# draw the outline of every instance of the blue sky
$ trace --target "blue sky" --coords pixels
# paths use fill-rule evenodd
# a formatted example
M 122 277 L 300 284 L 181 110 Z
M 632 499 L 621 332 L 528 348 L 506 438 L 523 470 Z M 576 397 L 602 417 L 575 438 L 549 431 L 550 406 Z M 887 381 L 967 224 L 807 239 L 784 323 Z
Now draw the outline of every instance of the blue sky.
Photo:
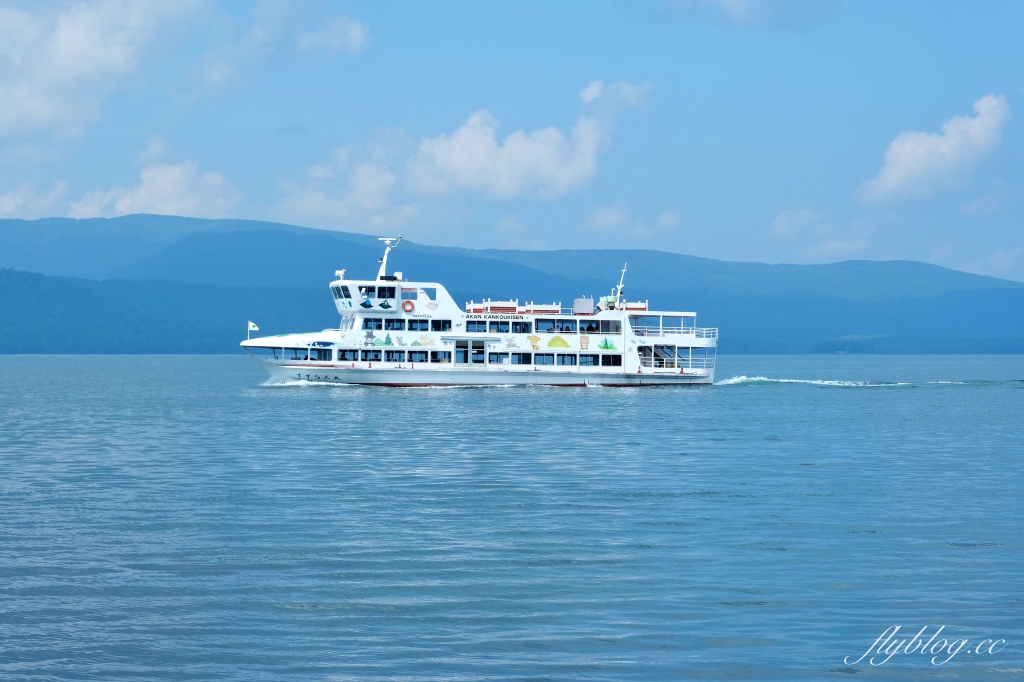
M 919 260 L 1024 281 L 1024 3 L 639 0 L 544 3 L 230 3 L 184 0 L 174 3 L 117 2 L 5 3 L 0 10 L 0 217 L 111 216 L 140 212 L 261 219 L 373 234 L 398 233 L 427 244 L 520 248 L 645 247 L 732 260 L 810 263 L 858 258 Z

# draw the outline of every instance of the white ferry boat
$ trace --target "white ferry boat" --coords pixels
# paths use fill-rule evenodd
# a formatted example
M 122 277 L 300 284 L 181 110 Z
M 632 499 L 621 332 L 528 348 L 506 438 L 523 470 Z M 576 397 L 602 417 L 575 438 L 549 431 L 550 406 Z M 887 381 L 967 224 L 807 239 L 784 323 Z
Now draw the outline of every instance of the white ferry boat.
M 240 344 L 277 380 L 389 386 L 444 386 L 530 384 L 566 386 L 633 386 L 713 383 L 718 334 L 716 328 L 697 328 L 695 312 L 650 311 L 646 302 L 625 302 L 622 293 L 625 268 L 610 297 L 576 299 L 570 309 L 559 304 L 521 303 L 517 300 L 470 302 L 460 309 L 441 283 L 406 280 L 402 272 L 386 275 L 388 256 L 403 238 L 381 238 L 386 248 L 375 280 L 349 280 L 341 269 L 329 286 L 341 320 L 338 329 L 247 339 Z

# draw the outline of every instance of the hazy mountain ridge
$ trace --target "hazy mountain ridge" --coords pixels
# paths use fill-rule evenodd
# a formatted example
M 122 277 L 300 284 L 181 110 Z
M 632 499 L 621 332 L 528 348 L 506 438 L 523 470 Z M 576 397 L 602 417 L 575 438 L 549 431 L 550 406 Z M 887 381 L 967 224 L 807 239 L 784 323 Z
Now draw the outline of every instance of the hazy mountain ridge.
M 382 248 L 374 236 L 334 232 L 257 221 L 196 219 L 138 215 L 115 219 L 0 221 L 0 267 L 11 267 L 0 275 L 0 352 L 232 352 L 243 337 L 245 320 L 256 320 L 263 334 L 334 327 L 338 320 L 327 286 L 337 269 L 347 269 L 350 277 L 373 277 Z M 849 261 L 826 265 L 775 265 L 731 262 L 645 250 L 519 251 L 458 249 L 404 242 L 392 254 L 388 270 L 404 271 L 406 278 L 442 282 L 459 302 L 486 297 L 569 303 L 576 295 L 605 295 L 617 281 L 623 262 L 630 262 L 625 286 L 629 299 L 649 300 L 653 308 L 696 310 L 700 326 L 720 326 L 723 352 L 1024 352 L 1024 284 L 907 261 Z

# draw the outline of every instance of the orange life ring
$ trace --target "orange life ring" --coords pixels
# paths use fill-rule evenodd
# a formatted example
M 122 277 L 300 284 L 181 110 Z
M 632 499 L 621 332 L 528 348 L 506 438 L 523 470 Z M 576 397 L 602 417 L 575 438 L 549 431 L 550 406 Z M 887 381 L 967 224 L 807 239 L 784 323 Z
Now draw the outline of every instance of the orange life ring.
M 408 299 L 403 301 L 401 306 L 403 311 L 407 313 L 411 313 L 415 310 L 415 305 L 413 301 Z

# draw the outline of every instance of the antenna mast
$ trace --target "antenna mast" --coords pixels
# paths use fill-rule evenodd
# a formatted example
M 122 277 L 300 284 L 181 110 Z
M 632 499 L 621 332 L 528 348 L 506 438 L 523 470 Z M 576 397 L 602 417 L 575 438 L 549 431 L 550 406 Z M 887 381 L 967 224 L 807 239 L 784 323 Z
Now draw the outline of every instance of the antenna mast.
M 622 291 L 624 282 L 624 278 L 627 268 L 628 263 L 625 263 L 621 273 L 620 281 L 617 287 L 616 294 L 617 298 L 616 305 L 617 308 L 621 307 L 622 303 Z
M 397 238 L 378 238 L 379 241 L 383 241 L 386 246 L 383 257 L 379 259 L 380 267 L 376 278 L 379 282 L 383 279 L 386 274 L 386 269 L 388 256 L 391 250 L 397 247 L 404 236 L 400 233 Z M 393 240 L 395 243 L 391 244 Z

